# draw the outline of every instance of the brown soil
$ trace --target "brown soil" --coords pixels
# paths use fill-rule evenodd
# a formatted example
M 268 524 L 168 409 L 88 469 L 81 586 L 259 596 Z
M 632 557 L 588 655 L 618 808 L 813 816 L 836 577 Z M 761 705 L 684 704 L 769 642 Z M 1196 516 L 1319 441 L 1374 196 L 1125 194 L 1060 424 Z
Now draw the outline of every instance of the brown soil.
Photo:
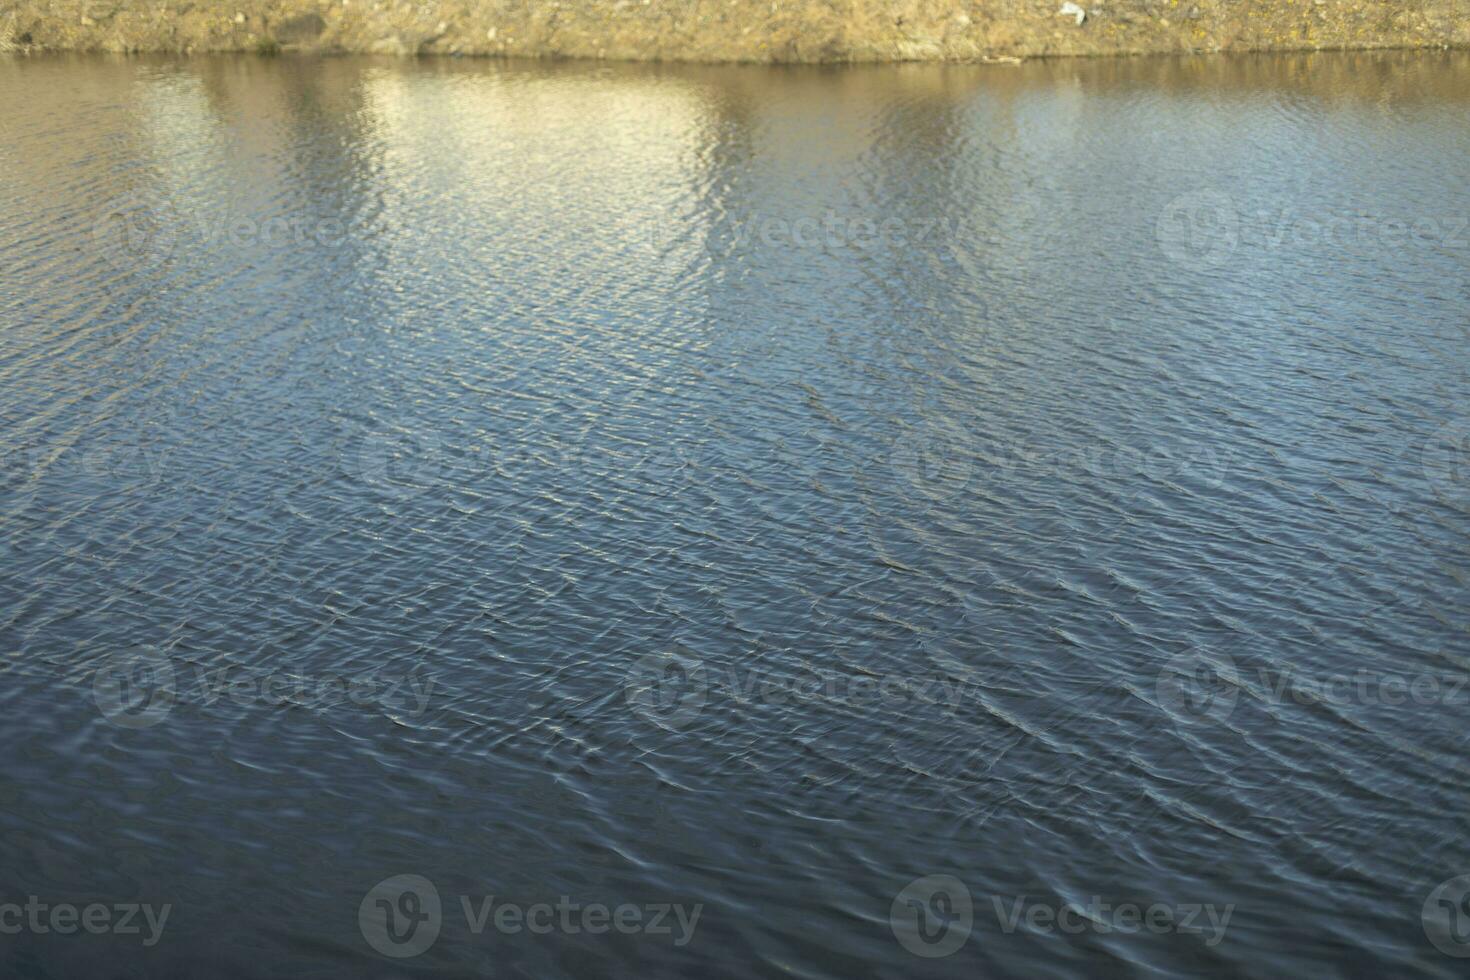
M 1058 14 L 1063 0 L 640 0 L 423 0 L 414 3 L 385 0 L 248 0 L 144 3 L 139 0 L 0 0 L 0 49 L 151 52 L 282 51 L 577 57 L 651 61 L 860 62 L 1006 59 L 1033 56 L 1418 47 L 1470 47 L 1470 0 L 1083 0 L 1086 22 Z

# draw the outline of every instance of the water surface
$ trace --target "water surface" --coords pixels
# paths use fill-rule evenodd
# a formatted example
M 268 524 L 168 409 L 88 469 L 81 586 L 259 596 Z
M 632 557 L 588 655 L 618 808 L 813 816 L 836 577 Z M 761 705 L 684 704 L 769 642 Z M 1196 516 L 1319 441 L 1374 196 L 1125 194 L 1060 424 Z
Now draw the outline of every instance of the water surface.
M 831 69 L 621 67 L 401 60 L 35 58 L 0 61 L 0 742 L 0 901 L 171 904 L 163 935 L 0 935 L 0 962 L 11 975 L 979 976 L 1360 974 L 1462 976 L 1470 910 L 1440 884 L 1467 873 L 1470 478 L 1470 58 L 1434 53 Z M 693 933 L 471 930 L 460 907 L 495 902 L 701 907 Z M 379 881 L 408 873 L 431 881 L 443 905 L 438 939 L 414 957 L 380 956 L 358 916 Z M 1095 905 L 1231 908 L 1225 929 L 1066 930 L 1012 910 Z M 945 922 L 943 905 L 934 874 L 964 883 L 974 922 Z

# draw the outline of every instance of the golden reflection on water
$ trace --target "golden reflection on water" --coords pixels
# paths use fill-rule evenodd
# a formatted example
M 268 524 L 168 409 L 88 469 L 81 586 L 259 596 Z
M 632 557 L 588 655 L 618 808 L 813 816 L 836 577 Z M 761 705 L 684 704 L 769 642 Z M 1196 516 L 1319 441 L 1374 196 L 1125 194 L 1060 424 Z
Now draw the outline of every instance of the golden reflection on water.
M 772 212 L 783 208 L 808 175 L 854 171 L 873 153 L 944 166 L 979 124 L 1004 151 L 1042 158 L 1065 147 L 1089 101 L 1117 96 L 1155 100 L 1163 111 L 1186 111 L 1191 97 L 1219 105 L 1266 103 L 1285 113 L 1299 100 L 1390 112 L 1470 101 L 1465 53 L 1393 52 L 1043 61 L 1017 66 L 910 65 L 833 68 L 556 64 L 461 60 L 191 58 L 182 60 L 79 55 L 0 60 L 0 79 L 17 82 L 26 74 L 55 75 L 56 85 L 27 84 L 25 104 L 10 107 L 7 128 L 37 137 L 0 142 L 8 188 L 42 206 L 53 200 L 59 178 L 83 209 L 149 189 L 177 195 L 202 177 L 231 183 L 243 208 L 279 193 L 333 194 L 349 188 L 380 197 L 360 205 L 391 210 L 400 180 L 453 179 L 474 196 L 480 221 L 512 221 L 517 210 L 533 216 L 546 197 L 582 202 L 603 233 L 630 242 L 647 239 L 646 221 L 686 222 L 735 172 Z M 1022 186 L 998 187 L 1023 216 L 1035 205 Z M 85 139 L 41 138 L 60 127 L 80 131 Z M 338 187 L 309 184 L 340 178 Z

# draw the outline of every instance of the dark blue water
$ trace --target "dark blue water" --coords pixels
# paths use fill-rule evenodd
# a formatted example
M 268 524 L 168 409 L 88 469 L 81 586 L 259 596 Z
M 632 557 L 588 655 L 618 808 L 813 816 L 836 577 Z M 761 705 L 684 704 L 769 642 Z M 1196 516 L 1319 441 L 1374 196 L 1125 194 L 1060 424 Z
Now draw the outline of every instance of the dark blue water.
M 1470 573 L 1470 60 L 1432 53 L 843 69 L 546 66 L 457 61 L 34 58 L 0 61 L 0 961 L 9 975 L 1039 977 L 1291 974 L 1463 976 L 1470 950 Z

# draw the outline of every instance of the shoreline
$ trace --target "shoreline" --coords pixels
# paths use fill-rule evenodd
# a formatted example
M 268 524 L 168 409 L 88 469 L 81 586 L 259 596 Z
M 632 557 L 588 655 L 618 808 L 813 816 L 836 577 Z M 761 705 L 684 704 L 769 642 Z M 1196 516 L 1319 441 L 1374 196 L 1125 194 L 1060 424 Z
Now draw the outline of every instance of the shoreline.
M 874 4 L 855 0 L 680 0 L 570 0 L 531 5 L 515 0 L 406 3 L 365 0 L 260 0 L 144 5 L 132 0 L 0 0 L 0 51 L 19 53 L 79 52 L 440 55 L 651 62 L 823 64 L 919 62 L 994 63 L 1053 57 L 1126 57 L 1158 55 L 1470 48 L 1470 0 L 1295 0 L 1094 0 L 1062 16 L 1058 0 L 989 0 Z

